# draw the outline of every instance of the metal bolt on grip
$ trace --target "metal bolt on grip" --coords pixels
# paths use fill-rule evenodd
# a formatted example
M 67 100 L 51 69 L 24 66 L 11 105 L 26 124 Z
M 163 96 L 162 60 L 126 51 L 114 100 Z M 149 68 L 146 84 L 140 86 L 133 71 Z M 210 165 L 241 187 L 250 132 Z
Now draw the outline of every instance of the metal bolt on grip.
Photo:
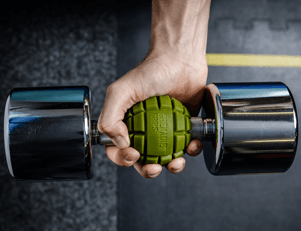
M 190 131 L 192 138 L 193 139 L 197 139 L 201 141 L 206 140 L 211 140 L 215 135 L 215 120 L 213 119 L 208 118 L 204 119 L 200 117 L 191 117 L 192 128 Z
M 92 120 L 91 123 L 91 139 L 92 145 L 97 145 L 95 144 L 104 145 L 109 145 L 113 144 L 112 140 L 107 136 L 100 132 L 99 131 L 97 125 L 98 122 L 96 120 Z

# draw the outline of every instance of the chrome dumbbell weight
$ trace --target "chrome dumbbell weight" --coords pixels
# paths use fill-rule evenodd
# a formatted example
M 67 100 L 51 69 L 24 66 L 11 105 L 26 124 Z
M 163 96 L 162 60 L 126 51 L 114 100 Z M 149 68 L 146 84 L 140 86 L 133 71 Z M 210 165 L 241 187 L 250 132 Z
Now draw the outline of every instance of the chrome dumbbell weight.
M 292 95 L 287 87 L 282 83 L 227 83 L 223 84 L 211 84 L 206 87 L 204 98 L 204 107 L 207 119 L 193 116 L 190 120 L 192 125 L 188 125 L 192 139 L 198 139 L 204 142 L 204 155 L 207 168 L 212 174 L 219 175 L 261 173 L 284 172 L 290 167 L 296 152 L 298 128 L 296 110 Z M 12 90 L 7 99 L 4 120 L 4 137 L 6 158 L 10 174 L 17 180 L 27 181 L 62 180 L 80 180 L 91 179 L 93 175 L 92 144 L 112 144 L 111 140 L 97 130 L 97 121 L 91 120 L 90 109 L 91 93 L 88 87 L 52 87 L 50 88 L 22 88 Z M 174 130 L 175 118 L 167 121 Z M 186 131 L 186 145 L 188 135 Z M 171 105 L 175 105 L 173 100 Z M 146 158 L 147 153 L 143 153 Z

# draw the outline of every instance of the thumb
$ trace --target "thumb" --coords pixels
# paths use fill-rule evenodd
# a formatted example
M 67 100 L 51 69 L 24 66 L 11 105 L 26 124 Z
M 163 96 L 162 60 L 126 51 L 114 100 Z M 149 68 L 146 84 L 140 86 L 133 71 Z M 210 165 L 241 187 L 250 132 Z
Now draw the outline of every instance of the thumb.
M 124 115 L 129 108 L 135 103 L 132 99 L 133 99 L 132 94 L 132 89 L 125 85 L 129 85 L 122 81 L 116 81 L 107 88 L 106 97 L 104 105 L 98 121 L 98 128 L 100 132 L 108 136 L 118 148 L 123 149 L 129 147 L 130 143 L 129 135 L 128 133 L 128 129 L 126 125 L 123 121 Z

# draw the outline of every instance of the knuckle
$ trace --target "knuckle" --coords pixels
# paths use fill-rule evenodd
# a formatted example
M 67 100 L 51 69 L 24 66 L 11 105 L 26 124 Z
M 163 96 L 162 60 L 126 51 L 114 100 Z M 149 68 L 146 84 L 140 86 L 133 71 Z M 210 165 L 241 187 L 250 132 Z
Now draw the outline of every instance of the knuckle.
M 135 162 L 127 159 L 126 160 L 126 155 L 127 155 L 124 151 L 120 150 L 119 155 L 119 160 L 120 166 L 125 167 L 129 167 L 133 165 L 134 163 Z
M 111 84 L 110 84 L 107 89 L 106 92 L 107 95 L 111 94 L 115 92 L 116 92 L 116 90 L 118 87 L 116 82 L 115 82 Z
M 111 126 L 106 124 L 106 122 L 100 121 L 98 125 L 98 127 L 99 131 L 107 135 L 113 134 L 114 132 L 114 128 Z

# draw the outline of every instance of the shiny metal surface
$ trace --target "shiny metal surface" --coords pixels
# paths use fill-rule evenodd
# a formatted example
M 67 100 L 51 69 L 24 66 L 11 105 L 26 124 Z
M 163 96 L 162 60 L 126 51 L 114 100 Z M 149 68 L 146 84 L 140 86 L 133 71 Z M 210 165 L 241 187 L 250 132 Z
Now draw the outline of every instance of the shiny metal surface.
M 213 138 L 215 138 L 215 119 L 204 119 L 200 117 L 191 117 L 190 122 L 191 120 L 192 125 L 192 129 L 189 132 L 191 133 L 192 139 L 197 139 L 201 141 L 205 140 L 210 140 Z
M 11 104 L 10 101 L 10 95 L 9 95 L 6 102 L 4 116 L 4 125 L 3 123 L 4 129 L 4 144 L 6 157 L 7 163 L 8 168 L 10 173 L 13 178 L 14 176 L 14 172 L 12 166 L 11 158 L 10 153 L 10 143 L 9 138 L 10 140 L 9 133 L 9 116 Z
M 114 144 L 111 139 L 107 136 L 99 132 L 97 126 L 97 121 L 93 120 L 91 122 L 92 127 L 91 125 L 92 146 L 93 145 L 99 144 L 100 145 L 114 145 Z
M 85 94 L 84 96 L 83 105 L 83 118 L 84 116 L 83 122 L 83 126 L 84 144 L 85 164 L 87 176 L 87 179 L 91 179 L 93 177 L 92 160 L 92 151 L 91 132 L 91 107 L 90 103 L 91 97 L 91 93 L 89 89 L 89 95 Z
M 204 154 L 205 159 L 208 169 L 212 174 L 219 175 L 260 173 L 273 173 L 284 172 L 291 166 L 296 152 L 298 129 L 297 114 L 294 102 L 291 94 L 286 86 L 282 83 L 229 83 L 225 84 L 209 84 L 205 93 L 206 101 L 205 110 L 208 117 L 216 119 L 216 142 L 211 143 L 213 149 Z
M 191 117 L 192 127 L 190 131 L 192 138 L 201 140 L 208 148 L 204 148 L 204 157 L 208 170 L 215 175 L 220 175 L 285 172 L 290 166 L 296 153 L 298 130 L 297 113 L 292 96 L 287 87 L 282 83 L 229 83 L 225 84 L 209 84 L 205 91 L 205 111 L 208 118 Z M 7 99 L 4 116 L 4 138 L 6 157 L 9 172 L 16 180 L 33 181 L 56 180 L 84 180 L 93 178 L 92 155 L 92 144 L 110 145 L 114 143 L 105 135 L 100 133 L 97 128 L 97 121 L 91 119 L 91 94 L 88 87 L 54 87 L 49 88 L 28 88 L 12 90 Z
M 36 181 L 45 180 L 79 180 L 90 179 L 93 175 L 91 157 L 90 107 L 89 103 L 91 94 L 88 87 L 60 87 L 52 88 L 34 88 L 14 89 L 8 97 L 5 112 L 4 127 L 5 147 L 7 163 L 11 174 L 16 180 Z

